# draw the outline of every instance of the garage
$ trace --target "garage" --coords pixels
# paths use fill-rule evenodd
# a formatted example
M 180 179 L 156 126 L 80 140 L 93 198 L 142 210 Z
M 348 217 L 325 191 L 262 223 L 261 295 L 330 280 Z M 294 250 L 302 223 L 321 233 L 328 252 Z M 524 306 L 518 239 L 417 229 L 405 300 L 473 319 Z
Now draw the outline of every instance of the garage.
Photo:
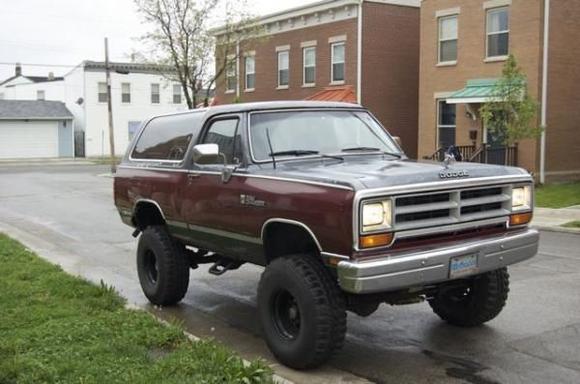
M 63 103 L 52 101 L 36 101 L 0 100 L 0 159 L 49 158 L 72 157 L 74 152 L 73 143 L 73 117 Z

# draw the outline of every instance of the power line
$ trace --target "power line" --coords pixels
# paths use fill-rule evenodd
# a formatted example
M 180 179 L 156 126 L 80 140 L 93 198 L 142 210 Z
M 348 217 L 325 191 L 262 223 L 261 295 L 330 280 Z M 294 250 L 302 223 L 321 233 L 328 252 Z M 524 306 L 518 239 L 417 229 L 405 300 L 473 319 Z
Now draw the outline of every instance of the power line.
M 10 62 L 0 62 L 0 65 L 9 66 L 14 66 L 17 64 L 24 66 L 46 67 L 64 67 L 73 68 L 79 65 L 79 64 L 74 65 L 66 64 L 51 64 L 31 63 Z

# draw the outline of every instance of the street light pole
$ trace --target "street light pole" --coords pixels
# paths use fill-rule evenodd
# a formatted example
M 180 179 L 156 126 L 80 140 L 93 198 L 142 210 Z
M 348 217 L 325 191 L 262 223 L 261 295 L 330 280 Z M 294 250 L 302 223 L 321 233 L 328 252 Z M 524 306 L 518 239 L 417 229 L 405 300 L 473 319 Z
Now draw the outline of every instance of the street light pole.
M 112 108 L 111 85 L 108 49 L 108 38 L 105 37 L 104 41 L 105 47 L 105 65 L 106 75 L 107 97 L 108 118 L 109 132 L 110 157 L 111 163 L 111 172 L 112 174 L 116 173 L 116 164 L 115 153 L 114 136 L 113 117 Z

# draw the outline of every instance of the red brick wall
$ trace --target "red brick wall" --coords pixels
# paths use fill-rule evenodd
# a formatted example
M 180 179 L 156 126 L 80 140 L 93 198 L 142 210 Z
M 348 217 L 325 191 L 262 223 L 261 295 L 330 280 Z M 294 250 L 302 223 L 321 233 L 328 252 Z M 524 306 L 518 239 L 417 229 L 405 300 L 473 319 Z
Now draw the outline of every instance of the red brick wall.
M 364 3 L 363 12 L 363 28 L 362 37 L 363 41 L 362 92 L 362 104 L 371 110 L 387 128 L 391 134 L 401 137 L 405 151 L 410 157 L 415 158 L 417 154 L 419 63 L 419 19 L 420 13 L 418 8 L 374 3 Z
M 580 179 L 580 66 L 579 62 L 580 42 L 580 2 L 567 0 L 551 0 L 549 46 L 547 123 L 546 132 L 546 175 L 548 181 L 571 179 Z
M 254 50 L 256 55 L 256 70 L 255 91 L 251 92 L 245 92 L 244 59 L 240 58 L 240 102 L 277 100 L 291 100 L 304 99 L 326 87 L 330 86 L 330 48 L 329 37 L 341 35 L 346 35 L 345 56 L 346 54 L 345 84 L 356 87 L 356 63 L 357 25 L 356 18 L 339 21 L 277 34 L 270 35 L 255 44 L 246 46 L 246 50 Z M 302 64 L 303 62 L 301 42 L 317 40 L 316 55 L 316 87 L 303 88 Z M 277 89 L 277 57 L 276 46 L 290 45 L 290 72 L 288 89 Z M 233 102 L 235 94 L 225 94 L 225 80 L 222 76 L 216 84 L 216 94 L 221 105 Z

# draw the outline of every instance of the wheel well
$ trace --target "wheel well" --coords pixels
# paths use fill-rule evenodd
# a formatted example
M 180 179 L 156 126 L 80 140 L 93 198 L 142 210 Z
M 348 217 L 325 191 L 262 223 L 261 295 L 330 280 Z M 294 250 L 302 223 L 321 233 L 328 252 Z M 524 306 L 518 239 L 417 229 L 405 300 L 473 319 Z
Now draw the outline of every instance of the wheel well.
M 320 250 L 312 234 L 304 228 L 298 225 L 278 222 L 274 222 L 267 225 L 263 233 L 263 237 L 264 251 L 267 265 L 273 260 L 282 256 L 301 253 L 312 253 L 319 254 Z
M 162 213 L 157 205 L 151 202 L 139 202 L 135 207 L 132 221 L 136 228 L 142 230 L 151 225 L 163 225 L 166 223 Z

